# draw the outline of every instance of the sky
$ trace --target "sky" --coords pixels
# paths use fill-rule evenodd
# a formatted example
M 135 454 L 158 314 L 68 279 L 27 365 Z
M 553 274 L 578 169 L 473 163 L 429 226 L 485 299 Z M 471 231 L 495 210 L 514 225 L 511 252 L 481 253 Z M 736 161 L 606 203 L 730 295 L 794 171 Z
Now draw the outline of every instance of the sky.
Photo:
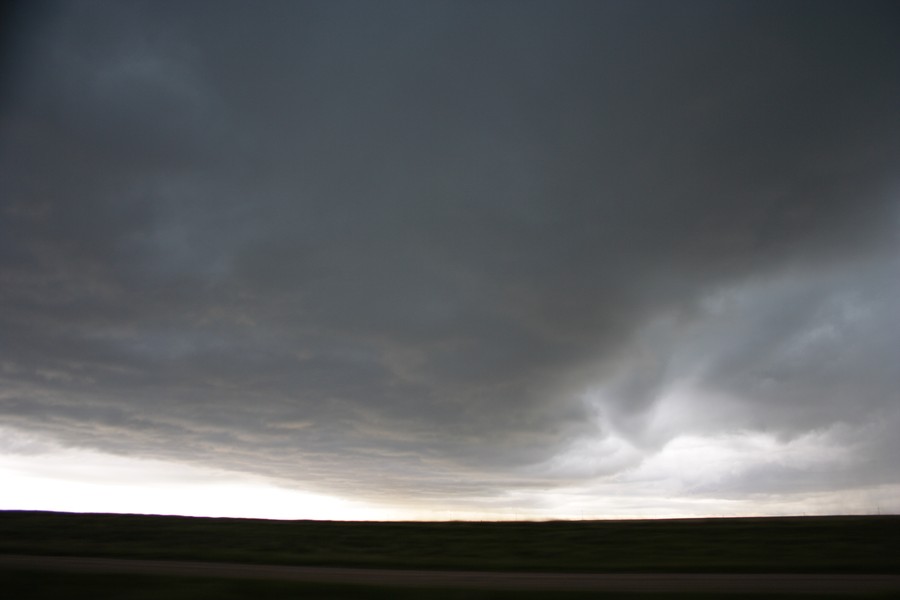
M 900 18 L 897 2 L 664 0 L 518 1 L 94 1 L 22 2 L 4 14 L 0 106 L 0 508 L 327 519 L 518 519 L 713 516 L 900 512 Z

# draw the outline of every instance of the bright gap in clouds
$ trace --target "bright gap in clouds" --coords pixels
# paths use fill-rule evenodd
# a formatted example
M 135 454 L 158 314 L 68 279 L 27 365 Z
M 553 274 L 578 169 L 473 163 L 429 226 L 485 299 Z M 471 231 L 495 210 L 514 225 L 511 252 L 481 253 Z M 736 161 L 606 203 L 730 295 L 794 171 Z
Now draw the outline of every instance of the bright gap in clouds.
M 42 510 L 72 512 L 156 514 L 193 516 L 283 519 L 352 520 L 390 520 L 402 517 L 398 511 L 326 495 L 310 493 L 278 486 L 263 479 L 242 474 L 162 461 L 123 457 L 82 449 L 62 448 L 47 441 L 7 429 L 0 429 L 0 448 L 6 451 L 0 454 L 0 510 Z
M 552 487 L 509 490 L 490 498 L 458 499 L 443 507 L 406 505 L 401 499 L 389 506 L 290 489 L 255 476 L 163 461 L 123 457 L 83 449 L 63 448 L 46 439 L 0 427 L 0 510 L 41 510 L 71 512 L 153 514 L 213 517 L 337 520 L 522 520 L 726 517 L 780 515 L 863 514 L 900 511 L 900 486 L 873 486 L 852 491 L 746 495 L 729 493 L 719 484 L 746 469 L 769 462 L 805 463 L 825 460 L 818 451 L 823 441 L 815 436 L 783 443 L 763 433 L 713 437 L 679 436 L 657 454 L 610 475 L 579 479 L 577 483 Z M 589 447 L 580 444 L 555 467 L 593 461 Z

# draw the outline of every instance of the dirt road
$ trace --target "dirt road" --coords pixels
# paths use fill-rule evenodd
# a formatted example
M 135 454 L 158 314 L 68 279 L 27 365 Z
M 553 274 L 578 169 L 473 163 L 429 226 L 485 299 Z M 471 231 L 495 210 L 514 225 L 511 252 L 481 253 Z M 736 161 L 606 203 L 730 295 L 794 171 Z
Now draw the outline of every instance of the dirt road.
M 252 579 L 268 579 L 387 586 L 496 589 L 584 590 L 614 592 L 745 593 L 819 593 L 870 594 L 900 591 L 900 575 L 854 574 L 586 574 L 400 570 L 241 564 L 185 561 L 113 559 L 109 558 L 0 555 L 0 569 L 28 569 L 102 573 L 122 573 Z

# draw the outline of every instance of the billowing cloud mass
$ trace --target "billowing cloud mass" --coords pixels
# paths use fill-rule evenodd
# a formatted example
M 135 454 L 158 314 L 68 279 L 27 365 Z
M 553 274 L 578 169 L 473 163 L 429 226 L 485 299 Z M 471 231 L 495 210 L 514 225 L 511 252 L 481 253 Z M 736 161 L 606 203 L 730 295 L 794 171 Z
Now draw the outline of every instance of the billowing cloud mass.
M 808 498 L 900 484 L 900 368 L 900 13 L 896 2 L 641 1 L 565 2 L 276 1 L 264 2 L 60 2 L 20 11 L 20 27 L 5 46 L 0 124 L 0 415 L 4 426 L 75 448 L 238 471 L 314 492 L 389 504 L 487 506 L 542 490 L 601 495 L 714 499 Z

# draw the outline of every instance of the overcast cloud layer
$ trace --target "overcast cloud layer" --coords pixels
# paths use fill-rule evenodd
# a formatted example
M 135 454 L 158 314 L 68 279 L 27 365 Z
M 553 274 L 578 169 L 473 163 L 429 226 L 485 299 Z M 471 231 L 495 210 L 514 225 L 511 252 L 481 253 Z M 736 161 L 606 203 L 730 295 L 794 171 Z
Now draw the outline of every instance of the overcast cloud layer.
M 509 493 L 599 485 L 646 472 L 660 457 L 696 439 L 736 458 L 728 467 L 677 491 L 695 497 L 739 498 L 821 493 L 900 483 L 900 368 L 900 13 L 896 2 L 378 2 L 61 2 L 21 11 L 20 26 L 5 48 L 0 136 L 0 420 L 18 431 L 49 436 L 64 445 L 248 472 L 315 491 L 374 501 L 489 503 Z M 764 452 L 747 440 L 775 443 Z

